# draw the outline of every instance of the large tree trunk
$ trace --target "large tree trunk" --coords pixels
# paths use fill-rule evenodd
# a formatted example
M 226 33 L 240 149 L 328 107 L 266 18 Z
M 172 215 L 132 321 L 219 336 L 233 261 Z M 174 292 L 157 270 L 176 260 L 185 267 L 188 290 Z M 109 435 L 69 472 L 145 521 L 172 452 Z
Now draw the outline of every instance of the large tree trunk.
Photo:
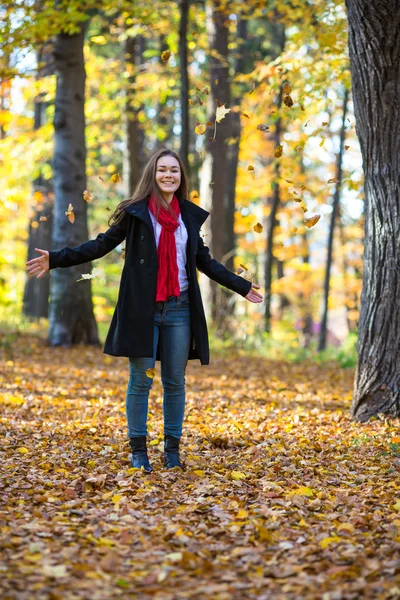
M 87 214 L 86 203 L 83 198 L 83 193 L 86 188 L 86 175 L 85 166 L 86 160 L 84 104 L 85 100 L 85 71 L 83 49 L 85 32 L 87 24 L 84 24 L 79 33 L 73 35 L 61 34 L 56 37 L 54 51 L 55 68 L 57 77 L 54 124 L 55 136 L 53 174 L 55 197 L 52 248 L 56 250 L 79 245 L 88 239 Z M 52 272 L 51 283 L 50 321 L 49 341 L 53 345 L 68 345 L 80 343 L 98 344 L 99 342 L 93 310 L 90 279 L 77 282 L 81 275 L 90 271 L 91 263 L 65 269 L 56 269 Z M 71 224 L 65 214 L 71 202 L 74 209 L 75 223 Z
M 323 308 L 319 336 L 318 351 L 326 350 L 327 334 L 328 310 L 331 271 L 333 258 L 333 243 L 336 223 L 339 211 L 339 206 L 342 182 L 342 169 L 345 137 L 346 129 L 345 131 L 348 101 L 348 90 L 346 89 L 344 94 L 343 105 L 342 122 L 340 134 L 339 149 L 336 162 L 336 177 L 337 181 L 335 185 L 335 190 L 333 198 L 331 218 L 329 231 L 324 283 L 324 291 Z
M 349 26 L 349 43 L 356 127 L 362 151 L 365 180 L 365 239 L 363 285 L 359 325 L 358 362 L 355 379 L 354 395 L 351 409 L 352 415 L 356 420 L 364 421 L 380 413 L 400 417 L 400 187 L 400 104 L 399 100 L 400 84 L 399 58 L 400 54 L 400 6 L 397 0 L 382 0 L 378 2 L 368 2 L 364 0 L 346 0 Z
M 228 229 L 232 228 L 233 218 L 228 205 L 227 188 L 227 168 L 228 164 L 226 146 L 226 140 L 231 137 L 232 124 L 231 115 L 227 115 L 221 122 L 217 123 L 216 138 L 213 142 L 207 138 L 205 146 L 205 158 L 202 171 L 200 196 L 204 207 L 211 212 L 210 218 L 204 228 L 207 235 L 204 242 L 210 247 L 213 257 L 219 261 L 233 248 L 227 249 L 227 239 L 230 235 Z M 206 7 L 206 25 L 208 34 L 210 50 L 209 56 L 210 64 L 211 90 L 208 108 L 209 112 L 208 121 L 215 122 L 215 112 L 219 102 L 230 108 L 230 87 L 228 67 L 228 39 L 229 35 L 227 11 L 219 11 L 211 0 Z M 211 298 L 211 319 L 216 323 L 218 316 L 218 297 L 217 284 L 209 280 L 209 288 L 206 292 L 206 298 Z M 210 128 L 205 135 L 210 135 Z
M 35 180 L 33 184 L 35 203 L 33 208 L 35 212 L 29 223 L 29 231 L 27 261 L 38 255 L 34 248 L 50 248 L 52 232 L 51 228 L 54 196 L 51 179 L 45 179 L 41 174 Z M 25 281 L 23 304 L 23 314 L 36 319 L 48 317 L 50 280 L 47 276 L 42 278 L 30 277 Z M 52 74 L 51 54 L 43 45 L 37 54 L 38 69 L 37 74 L 37 80 Z M 46 109 L 49 103 L 43 100 L 43 94 L 39 94 L 35 99 L 34 126 L 35 132 L 46 123 Z M 40 217 L 46 217 L 47 221 L 40 221 Z
M 189 153 L 189 83 L 188 70 L 187 47 L 187 36 L 189 5 L 189 0 L 180 0 L 180 13 L 179 36 L 179 52 L 180 66 L 181 82 L 180 93 L 181 115 L 181 133 L 180 156 L 185 166 L 189 174 L 189 161 L 188 157 Z
M 126 137 L 126 151 L 123 157 L 124 186 L 125 186 L 124 192 L 126 197 L 132 196 L 135 188 L 139 181 L 144 161 L 144 135 L 139 123 L 137 116 L 139 111 L 135 106 L 135 85 L 137 69 L 142 59 L 144 48 L 144 38 L 138 35 L 134 37 L 128 36 L 124 44 L 124 54 L 127 65 L 131 70 L 131 74 L 128 79 L 126 91 L 125 127 Z

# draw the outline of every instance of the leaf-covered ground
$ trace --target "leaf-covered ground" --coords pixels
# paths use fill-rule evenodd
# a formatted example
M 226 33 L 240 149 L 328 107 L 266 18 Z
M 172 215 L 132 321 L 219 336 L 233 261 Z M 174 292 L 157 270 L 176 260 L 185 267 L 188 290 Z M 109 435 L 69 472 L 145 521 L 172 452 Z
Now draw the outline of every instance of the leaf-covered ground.
M 349 411 L 353 372 L 309 364 L 297 365 L 251 358 L 213 359 L 209 368 L 191 360 L 187 375 L 187 417 L 183 446 L 186 472 L 167 472 L 162 466 L 162 406 L 158 362 L 151 400 L 151 460 L 156 471 L 150 475 L 130 468 L 124 404 L 128 372 L 127 359 L 107 357 L 99 348 L 49 349 L 41 339 L 19 337 L 13 347 L 14 359 L 1 362 L 1 572 L 0 593 L 2 600 L 42 598 L 51 600 L 129 598 L 168 600 L 211 598 L 216 600 L 247 599 L 270 600 L 320 598 L 324 600 L 400 598 L 400 441 L 397 422 L 374 421 L 363 425 L 350 422 Z

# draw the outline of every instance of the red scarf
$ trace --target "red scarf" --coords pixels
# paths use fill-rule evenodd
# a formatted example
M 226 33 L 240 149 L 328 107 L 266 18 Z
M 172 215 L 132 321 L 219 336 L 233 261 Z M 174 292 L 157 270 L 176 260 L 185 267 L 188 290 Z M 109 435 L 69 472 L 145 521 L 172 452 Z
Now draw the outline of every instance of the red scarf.
M 179 225 L 178 221 L 162 206 L 158 217 L 158 221 L 162 227 L 159 242 L 157 254 L 158 254 L 158 274 L 157 279 L 156 302 L 167 300 L 169 296 L 180 296 L 180 289 L 178 277 L 177 253 L 175 237 L 175 231 Z M 180 212 L 179 203 L 175 195 L 170 205 L 172 209 L 179 218 Z M 152 214 L 157 218 L 155 199 L 152 195 L 149 200 L 148 206 Z

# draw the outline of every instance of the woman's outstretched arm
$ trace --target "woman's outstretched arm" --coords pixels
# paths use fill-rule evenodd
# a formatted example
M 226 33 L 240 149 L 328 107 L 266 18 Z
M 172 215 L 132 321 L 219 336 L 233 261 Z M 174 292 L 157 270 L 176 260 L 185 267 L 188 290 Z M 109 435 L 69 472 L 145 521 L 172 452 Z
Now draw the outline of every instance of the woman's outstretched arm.
M 88 241 L 76 247 L 72 248 L 66 247 L 58 251 L 49 251 L 36 248 L 34 249 L 42 255 L 31 260 L 26 263 L 26 268 L 30 274 L 37 274 L 38 279 L 48 271 L 54 268 L 65 268 L 81 264 L 95 260 L 104 256 L 121 243 L 126 238 L 128 215 L 125 213 L 121 222 L 116 225 L 111 226 L 105 233 L 101 233 L 93 240 Z
M 241 277 L 232 272 L 216 260 L 211 257 L 209 249 L 204 243 L 202 237 L 199 235 L 197 252 L 196 257 L 196 264 L 197 268 L 211 279 L 233 291 L 241 295 L 250 301 L 256 303 L 261 303 L 264 297 L 255 290 L 261 287 Z

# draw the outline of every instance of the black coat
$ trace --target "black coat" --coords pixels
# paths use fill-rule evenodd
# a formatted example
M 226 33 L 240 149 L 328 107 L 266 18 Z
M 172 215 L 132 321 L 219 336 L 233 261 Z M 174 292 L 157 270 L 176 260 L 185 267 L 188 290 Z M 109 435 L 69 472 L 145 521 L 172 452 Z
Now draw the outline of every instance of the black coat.
M 117 246 L 126 238 L 126 249 L 125 260 L 121 278 L 118 299 L 104 347 L 104 353 L 115 356 L 138 357 L 151 357 L 153 353 L 153 340 L 157 274 L 158 265 L 156 244 L 153 227 L 147 206 L 149 200 L 145 199 L 126 207 L 122 221 L 97 237 L 74 248 L 67 248 L 49 253 L 49 268 L 68 267 L 92 261 L 104 256 Z M 192 340 L 188 359 L 200 358 L 201 364 L 209 364 L 209 348 L 207 327 L 200 290 L 196 274 L 196 268 L 213 280 L 243 296 L 247 295 L 251 288 L 250 282 L 236 275 L 212 258 L 199 232 L 209 213 L 188 200 L 182 200 L 180 204 L 182 219 L 188 231 L 187 258 L 186 266 L 188 275 Z M 159 360 L 159 349 L 156 358 Z

